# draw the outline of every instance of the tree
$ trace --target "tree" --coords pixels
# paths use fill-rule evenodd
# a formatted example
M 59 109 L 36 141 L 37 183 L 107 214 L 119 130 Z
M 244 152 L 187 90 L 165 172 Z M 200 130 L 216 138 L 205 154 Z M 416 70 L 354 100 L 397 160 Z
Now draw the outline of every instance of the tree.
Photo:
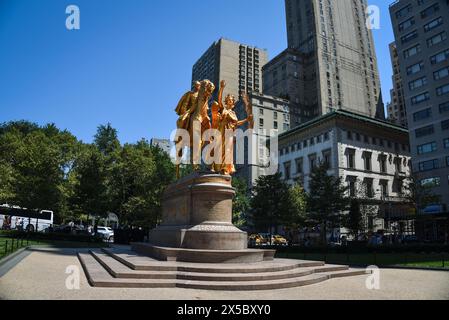
M 308 217 L 311 221 L 321 225 L 321 232 L 322 242 L 325 246 L 327 243 L 327 233 L 328 225 L 334 225 L 340 222 L 341 212 L 347 209 L 349 202 L 346 196 L 347 188 L 343 186 L 342 182 L 340 177 L 335 177 L 328 174 L 328 166 L 325 164 L 321 164 L 312 171 L 310 179 L 310 191 L 307 198 L 308 205 L 310 213 L 309 213 Z
M 10 164 L 2 160 L 0 160 L 0 204 L 9 203 L 13 199 L 14 195 L 13 191 L 14 179 L 15 174 L 14 170 Z
M 120 142 L 118 136 L 117 130 L 112 127 L 110 123 L 106 125 L 101 125 L 97 128 L 97 132 L 94 138 L 94 143 L 97 147 L 100 152 L 107 156 L 111 155 L 112 153 L 120 148 Z
M 116 161 L 111 165 L 111 192 L 118 201 L 115 212 L 119 214 L 121 222 L 126 224 L 145 227 L 154 226 L 159 222 L 161 214 L 161 199 L 164 191 L 168 185 L 174 181 L 175 177 L 175 168 L 170 159 L 169 155 L 164 152 L 160 148 L 151 146 L 146 140 L 142 140 L 136 144 L 127 144 L 118 152 Z
M 271 231 L 273 228 L 277 234 L 279 225 L 283 224 L 291 216 L 292 208 L 290 200 L 290 193 L 288 185 L 281 180 L 281 175 L 278 173 L 274 175 L 261 176 L 257 179 L 256 184 L 253 189 L 253 196 L 250 201 L 251 205 L 251 212 L 255 227 L 259 230 L 265 230 L 269 229 Z
M 349 212 L 343 219 L 343 224 L 350 232 L 356 239 L 361 231 L 364 230 L 364 219 L 360 206 L 360 202 L 357 198 L 352 198 L 350 201 L 350 207 Z
M 250 201 L 248 193 L 247 183 L 245 179 L 234 177 L 232 180 L 232 186 L 236 189 L 236 194 L 233 200 L 233 224 L 239 228 L 243 228 L 243 227 L 247 226 L 247 218 L 246 216 L 248 212 L 250 205 Z
M 85 145 L 79 156 L 76 160 L 73 167 L 73 178 L 74 180 L 73 195 L 71 199 L 72 209 L 78 214 L 84 214 L 101 216 L 105 216 L 107 215 L 110 204 L 108 200 L 106 184 L 107 172 L 105 157 L 94 145 Z
M 441 201 L 440 197 L 433 192 L 433 185 L 429 184 L 423 184 L 418 181 L 415 176 L 411 175 L 406 179 L 406 183 L 404 185 L 404 195 L 408 202 L 410 202 L 415 208 L 417 212 L 419 212 L 429 206 L 437 204 Z
M 307 194 L 304 189 L 300 184 L 296 184 L 291 188 L 289 189 L 289 193 L 290 201 L 289 201 L 291 208 L 291 216 L 287 217 L 290 219 L 287 219 L 291 227 L 296 227 L 300 225 L 305 223 L 307 218 Z

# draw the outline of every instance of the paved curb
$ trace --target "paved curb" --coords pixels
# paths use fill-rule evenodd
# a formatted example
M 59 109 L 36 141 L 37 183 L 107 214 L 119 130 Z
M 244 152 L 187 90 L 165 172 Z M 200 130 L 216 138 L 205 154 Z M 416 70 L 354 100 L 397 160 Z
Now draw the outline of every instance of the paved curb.
M 20 249 L 4 258 L 0 261 L 0 278 L 6 274 L 20 262 L 26 257 L 31 254 L 31 251 L 27 250 L 31 248 L 31 246 L 28 246 Z

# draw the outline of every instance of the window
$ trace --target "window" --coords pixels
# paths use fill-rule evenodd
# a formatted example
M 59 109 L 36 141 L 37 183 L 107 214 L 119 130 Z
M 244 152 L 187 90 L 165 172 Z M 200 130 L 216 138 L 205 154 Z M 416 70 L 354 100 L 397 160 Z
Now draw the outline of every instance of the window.
M 420 121 L 426 119 L 430 117 L 432 113 L 430 108 L 419 111 L 413 114 L 414 121 Z
M 421 52 L 421 47 L 419 43 L 418 45 L 417 45 L 406 50 L 404 50 L 404 58 L 409 58 Z
M 300 158 L 296 159 L 296 173 L 299 174 L 303 174 L 303 158 Z
M 410 66 L 407 69 L 407 75 L 410 75 L 415 74 L 421 71 L 424 67 L 424 63 L 422 61 L 418 63 Z
M 309 161 L 310 171 L 311 171 L 317 166 L 317 162 L 316 155 L 309 155 Z
M 445 67 L 433 73 L 434 77 L 435 80 L 439 80 L 445 78 L 449 76 L 449 67 Z
M 285 164 L 284 162 L 284 169 L 285 175 L 285 179 L 288 180 L 291 178 L 291 173 L 290 168 L 291 170 L 291 164 L 290 162 L 286 162 Z
M 381 180 L 379 184 L 382 197 L 385 198 L 389 197 L 388 183 L 389 182 L 385 180 Z
M 350 169 L 355 169 L 355 150 L 351 149 L 348 149 L 347 152 L 347 167 Z
M 325 165 L 329 168 L 332 168 L 331 157 L 331 150 L 325 150 L 327 151 L 323 151 L 323 161 Z
M 260 108 L 259 109 L 259 113 L 262 117 L 264 114 L 264 109 Z
M 401 173 L 402 171 L 402 159 L 400 157 L 396 157 L 394 161 L 395 165 L 396 172 Z
M 448 130 L 449 128 L 449 119 L 441 122 L 441 127 L 443 131 Z
M 440 43 L 445 40 L 446 40 L 447 36 L 446 32 L 442 32 L 438 34 L 428 39 L 427 38 L 427 43 L 428 47 L 431 47 Z
M 423 86 L 427 84 L 427 77 L 423 77 L 413 81 L 409 82 L 409 86 L 410 90 L 414 90 Z
M 449 149 L 449 138 L 445 139 L 444 138 L 443 144 L 444 142 L 444 148 Z
M 437 150 L 437 146 L 436 142 L 426 143 L 428 144 L 419 145 L 417 148 L 419 156 L 420 155 L 424 154 L 431 153 Z
M 412 11 L 412 5 L 410 4 L 405 7 L 399 10 L 395 13 L 397 19 L 401 18 L 405 16 L 410 12 Z
M 428 171 L 436 169 L 440 168 L 439 167 L 439 163 L 438 159 L 435 159 L 433 160 L 421 162 L 419 164 L 419 171 L 422 172 Z
M 273 123 L 274 129 L 278 129 L 278 122 L 276 121 L 274 121 L 274 125 Z
M 424 26 L 424 31 L 427 32 L 432 30 L 443 24 L 442 16 L 438 18 L 433 20 L 425 25 Z
M 372 169 L 372 153 L 370 152 L 365 152 L 363 156 L 364 160 L 364 167 L 366 171 L 371 171 Z
M 449 59 L 449 49 L 446 50 L 435 55 L 430 58 L 431 63 L 434 64 L 440 63 L 445 61 Z
M 440 177 L 432 177 L 434 178 L 429 178 L 421 180 L 421 185 L 427 187 L 436 187 L 441 185 L 441 181 Z
M 383 173 L 387 173 L 387 156 L 385 155 L 381 155 L 383 156 L 380 156 L 379 160 L 380 168 L 380 172 Z
M 347 139 L 349 140 L 353 140 L 352 132 L 351 131 L 347 131 Z
M 328 141 L 330 138 L 329 137 L 329 133 L 327 132 L 325 133 L 324 134 L 324 141 Z
M 414 25 L 415 25 L 415 20 L 413 17 L 399 24 L 399 30 L 402 31 L 403 31 L 409 28 Z
M 437 88 L 436 91 L 437 95 L 440 96 L 445 95 L 449 93 L 449 84 L 447 84 Z
M 306 139 L 303 143 L 303 147 L 306 148 L 308 147 L 308 142 Z
M 415 105 L 429 100 L 430 99 L 430 95 L 429 92 L 425 92 L 425 93 L 420 94 L 411 98 L 411 101 L 413 105 Z M 449 84 L 448 86 L 448 91 L 449 89 Z
M 446 166 L 449 166 L 449 156 L 447 157 L 446 158 Z
M 439 109 L 440 113 L 444 113 L 449 111 L 449 101 L 444 103 L 443 103 L 439 105 Z
M 349 193 L 350 197 L 355 197 L 356 195 L 356 179 L 351 179 L 349 180 L 348 181 Z
M 423 19 L 428 17 L 433 14 L 439 11 L 440 8 L 438 3 L 435 4 L 427 8 L 421 12 L 421 16 Z
M 417 30 L 414 30 L 414 31 L 406 35 L 401 37 L 401 42 L 404 44 L 418 37 L 418 34 Z
M 402 194 L 403 190 L 403 181 L 400 179 L 394 179 L 393 184 L 393 191 L 399 194 Z
M 259 126 L 262 127 L 264 126 L 264 119 L 260 118 L 262 119 L 259 119 Z
M 415 130 L 416 138 L 418 138 L 433 134 L 434 132 L 434 126 L 432 125 L 431 125 L 421 128 Z
M 369 198 L 373 198 L 374 196 L 373 179 L 365 179 L 365 183 L 364 181 L 366 192 L 366 196 Z

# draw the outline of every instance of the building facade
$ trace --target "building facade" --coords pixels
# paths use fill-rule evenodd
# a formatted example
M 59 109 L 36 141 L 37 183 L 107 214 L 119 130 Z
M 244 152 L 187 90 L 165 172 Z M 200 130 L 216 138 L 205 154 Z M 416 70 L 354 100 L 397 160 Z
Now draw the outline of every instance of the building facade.
M 367 27 L 366 0 L 357 1 L 345 0 L 334 1 L 330 0 L 285 0 L 287 24 L 288 47 L 298 50 L 302 53 L 308 55 L 307 80 L 306 88 L 317 88 L 313 90 L 302 90 L 300 85 L 298 96 L 302 96 L 309 106 L 314 106 L 315 110 L 311 112 L 316 116 L 323 115 L 334 110 L 341 109 L 371 117 L 385 115 L 381 101 L 381 90 L 377 62 L 372 34 L 371 30 Z
M 366 222 L 367 229 L 374 231 L 390 228 L 383 221 L 391 221 L 393 216 L 410 215 L 410 209 L 405 200 L 406 189 L 410 172 L 410 153 L 407 130 L 397 125 L 342 110 L 339 110 L 311 121 L 280 135 L 279 140 L 279 161 L 280 171 L 284 180 L 291 184 L 299 183 L 309 192 L 309 180 L 314 167 L 325 162 L 329 168 L 328 174 L 341 178 L 348 188 L 348 196 L 360 199 L 369 213 Z
M 224 95 L 231 94 L 235 96 L 237 100 L 243 93 L 252 92 L 261 92 L 263 87 L 262 78 L 262 68 L 266 63 L 268 59 L 267 51 L 222 38 L 212 44 L 209 48 L 193 66 L 192 75 L 192 80 L 194 81 L 207 79 L 211 81 L 218 87 L 221 80 L 225 80 L 227 84 Z M 214 98 L 219 90 L 216 90 Z
M 399 0 L 390 6 L 390 13 L 394 30 L 405 100 L 410 136 L 413 170 L 421 184 L 431 186 L 435 194 L 440 196 L 440 201 L 433 207 L 435 211 L 446 212 L 449 202 L 449 38 L 449 2 L 445 0 Z
M 271 155 L 270 153 L 272 146 L 270 142 L 274 141 L 278 142 L 278 135 L 290 129 L 290 108 L 288 100 L 253 92 L 248 95 L 250 99 L 253 107 L 254 125 L 254 133 L 252 137 L 252 145 L 247 140 L 244 145 L 244 155 L 245 163 L 236 166 L 237 170 L 237 176 L 246 179 L 249 188 L 252 188 L 256 181 L 261 175 L 274 174 L 277 170 L 277 165 L 274 169 L 274 172 L 270 172 L 269 163 Z M 247 115 L 243 102 L 239 102 L 236 108 L 236 112 L 240 120 L 245 119 Z M 247 130 L 249 126 L 245 125 L 242 129 Z M 274 147 L 278 150 L 277 143 Z
M 289 100 L 290 104 L 291 126 L 295 127 L 318 116 L 318 109 L 316 99 L 309 99 L 313 96 L 317 89 L 314 72 L 314 66 L 309 55 L 304 54 L 294 48 L 290 48 L 285 50 L 266 64 L 263 68 L 263 90 L 264 94 L 276 96 Z
M 171 143 L 169 139 L 162 139 L 152 138 L 150 142 L 150 145 L 153 146 L 157 146 L 160 148 L 169 155 L 170 155 L 171 151 Z
M 389 45 L 390 50 L 390 54 L 393 70 L 393 74 L 392 78 L 393 88 L 390 92 L 391 100 L 387 108 L 388 116 L 388 120 L 394 123 L 403 127 L 408 127 L 407 115 L 406 111 L 404 95 L 404 91 L 402 85 L 402 80 L 401 76 L 400 69 L 399 57 L 396 45 L 394 42 Z

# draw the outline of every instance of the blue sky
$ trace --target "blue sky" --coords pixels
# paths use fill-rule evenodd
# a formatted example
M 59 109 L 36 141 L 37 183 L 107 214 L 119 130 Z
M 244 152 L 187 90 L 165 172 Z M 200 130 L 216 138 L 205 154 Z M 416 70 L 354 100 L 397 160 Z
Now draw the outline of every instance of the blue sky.
M 287 47 L 284 5 L 284 0 L 224 0 L 220 1 L 152 0 L 0 0 L 0 122 L 23 119 L 43 124 L 52 122 L 62 129 L 67 129 L 85 142 L 91 142 L 98 125 L 110 122 L 119 132 L 121 142 L 134 142 L 142 138 L 150 139 L 154 137 L 168 138 L 175 126 L 176 116 L 173 111 L 181 95 L 190 88 L 192 65 L 215 40 L 223 37 L 267 49 L 271 59 Z M 385 102 L 389 100 L 389 90 L 391 86 L 391 66 L 387 44 L 394 40 L 388 10 L 389 2 L 384 0 L 369 0 L 370 4 L 378 5 L 381 10 L 381 30 L 374 30 L 375 41 Z M 81 30 L 68 31 L 65 26 L 66 15 L 65 10 L 69 4 L 78 5 L 81 13 Z

